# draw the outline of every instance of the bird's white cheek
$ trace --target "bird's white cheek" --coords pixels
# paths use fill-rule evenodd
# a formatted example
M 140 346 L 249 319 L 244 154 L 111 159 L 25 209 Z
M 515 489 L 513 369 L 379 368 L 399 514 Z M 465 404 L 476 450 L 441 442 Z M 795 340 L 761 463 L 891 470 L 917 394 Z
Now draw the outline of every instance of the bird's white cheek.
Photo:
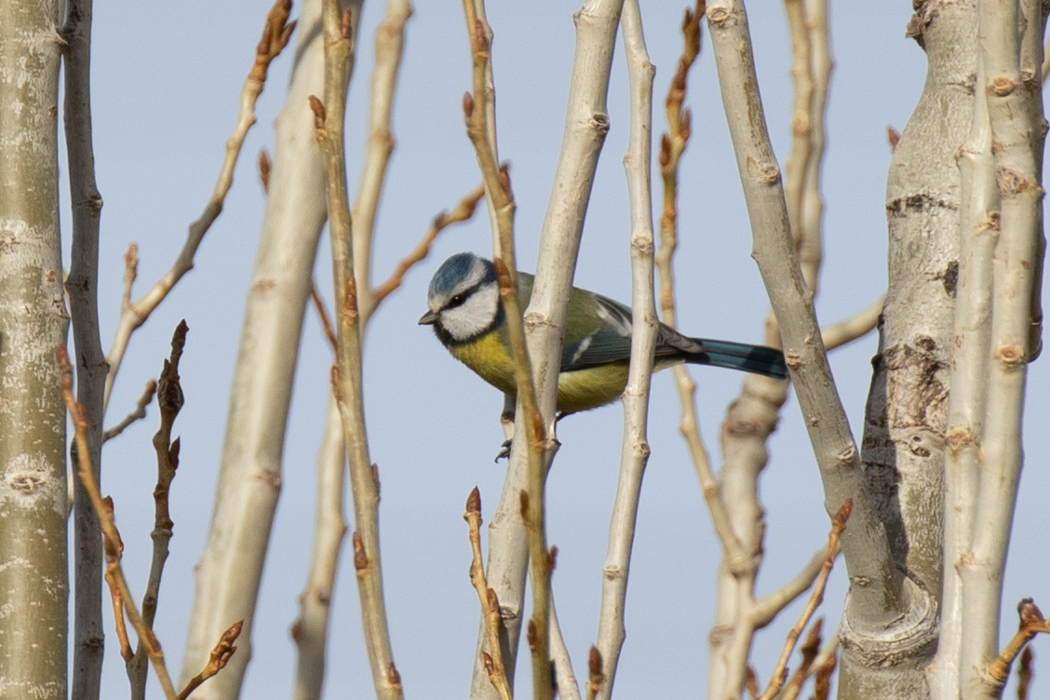
M 441 315 L 441 323 L 445 330 L 456 340 L 467 340 L 485 331 L 491 324 L 495 317 L 498 304 L 498 289 L 493 285 L 478 290 L 467 299 L 461 306 L 445 311 Z

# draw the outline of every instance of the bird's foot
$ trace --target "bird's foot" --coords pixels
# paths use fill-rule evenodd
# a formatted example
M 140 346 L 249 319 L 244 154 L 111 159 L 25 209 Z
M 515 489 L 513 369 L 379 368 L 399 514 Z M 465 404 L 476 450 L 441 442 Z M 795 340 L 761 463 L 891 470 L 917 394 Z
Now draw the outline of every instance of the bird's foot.
M 508 460 L 511 452 L 512 443 L 512 439 L 508 439 L 502 443 L 501 448 L 494 461 L 496 463 L 498 463 L 500 459 L 507 458 Z

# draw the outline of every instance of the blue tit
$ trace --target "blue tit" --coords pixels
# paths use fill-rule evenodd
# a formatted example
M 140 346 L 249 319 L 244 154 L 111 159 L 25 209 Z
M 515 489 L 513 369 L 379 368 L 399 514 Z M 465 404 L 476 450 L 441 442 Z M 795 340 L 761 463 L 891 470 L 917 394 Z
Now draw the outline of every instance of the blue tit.
M 517 393 L 505 310 L 499 294 L 496 268 L 492 262 L 467 252 L 450 256 L 434 274 L 428 289 L 428 311 L 418 320 L 421 325 L 432 325 L 438 338 L 451 354 L 489 383 L 513 398 Z M 557 410 L 564 415 L 595 408 L 616 400 L 625 391 L 631 347 L 632 313 L 627 306 L 589 291 L 573 288 L 569 299 L 558 386 Z M 788 378 L 783 353 L 773 348 L 684 336 L 666 325 L 660 323 L 655 351 L 655 370 L 685 362 L 742 370 L 780 379 Z M 519 300 L 522 309 L 528 307 L 534 276 L 518 272 Z

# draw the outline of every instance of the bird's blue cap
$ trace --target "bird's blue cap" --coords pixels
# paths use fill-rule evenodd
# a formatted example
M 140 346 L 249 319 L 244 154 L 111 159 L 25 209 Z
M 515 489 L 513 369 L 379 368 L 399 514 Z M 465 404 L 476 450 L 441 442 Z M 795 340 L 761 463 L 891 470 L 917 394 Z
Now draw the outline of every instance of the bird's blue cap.
M 463 280 L 470 272 L 478 258 L 473 253 L 465 252 L 456 254 L 445 260 L 435 273 L 431 280 L 428 291 L 428 296 L 432 297 L 449 294 L 455 286 Z

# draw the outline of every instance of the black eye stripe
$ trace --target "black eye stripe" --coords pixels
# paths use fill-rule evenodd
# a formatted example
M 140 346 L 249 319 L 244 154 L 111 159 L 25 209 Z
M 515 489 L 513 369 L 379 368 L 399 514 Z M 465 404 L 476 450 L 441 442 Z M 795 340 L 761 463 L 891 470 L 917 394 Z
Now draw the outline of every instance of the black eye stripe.
M 460 306 L 482 286 L 486 283 L 486 280 L 482 280 L 465 290 L 452 296 L 446 303 L 442 309 L 451 309 Z

